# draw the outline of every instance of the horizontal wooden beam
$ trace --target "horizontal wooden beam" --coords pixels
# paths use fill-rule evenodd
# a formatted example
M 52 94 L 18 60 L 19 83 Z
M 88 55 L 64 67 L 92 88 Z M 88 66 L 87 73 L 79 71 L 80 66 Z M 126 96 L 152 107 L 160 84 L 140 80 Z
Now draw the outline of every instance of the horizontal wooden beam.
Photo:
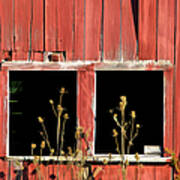
M 169 61 L 165 60 L 154 61 L 153 60 L 149 60 L 145 61 L 128 61 L 124 62 L 114 61 L 99 62 L 93 61 L 86 61 L 66 62 L 22 62 L 18 61 L 14 62 L 4 62 L 1 67 L 10 70 L 59 70 L 76 70 L 74 71 L 81 69 L 82 71 L 84 70 L 88 70 L 87 67 L 92 66 L 94 66 L 94 70 L 125 70 L 129 71 L 134 70 L 160 70 L 165 71 L 173 68 L 173 64 Z
M 86 158 L 87 162 L 93 162 L 100 163 L 104 161 L 106 161 L 110 163 L 114 163 L 121 162 L 121 157 L 118 155 L 111 155 L 111 159 L 110 160 L 109 155 L 95 155 L 93 156 L 87 156 Z M 139 159 L 138 163 L 170 163 L 171 161 L 171 157 L 162 157 L 158 155 L 139 155 L 140 159 Z M 66 156 L 68 157 L 62 156 L 58 156 L 58 159 L 57 156 L 42 156 L 41 159 L 41 161 L 50 161 L 48 160 L 67 162 L 65 161 L 77 162 L 82 160 L 81 157 L 77 157 L 75 158 L 71 156 Z M 10 161 L 18 160 L 22 161 L 27 160 L 33 161 L 34 157 L 35 156 L 11 156 L 7 157 L 7 160 Z M 137 161 L 134 155 L 125 155 L 125 159 L 132 163 L 136 163 Z

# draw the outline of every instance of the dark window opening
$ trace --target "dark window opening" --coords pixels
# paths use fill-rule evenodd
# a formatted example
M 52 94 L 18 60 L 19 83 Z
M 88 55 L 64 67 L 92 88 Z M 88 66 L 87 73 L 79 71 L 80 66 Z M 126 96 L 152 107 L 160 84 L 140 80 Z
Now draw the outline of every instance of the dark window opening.
M 40 155 L 40 144 L 43 139 L 39 132 L 42 131 L 42 127 L 38 120 L 39 115 L 44 119 L 44 123 L 48 134 L 50 143 L 52 148 L 56 149 L 56 141 L 57 119 L 54 115 L 51 106 L 49 102 L 50 99 L 54 100 L 55 107 L 56 109 L 59 102 L 59 91 L 63 86 L 69 92 L 63 96 L 62 104 L 66 111 L 69 115 L 66 125 L 64 139 L 64 147 L 63 149 L 66 153 L 69 146 L 74 149 L 76 144 L 75 137 L 74 138 L 76 127 L 76 72 L 74 71 L 10 71 L 9 80 L 10 93 L 9 96 L 9 155 L 31 155 L 31 144 L 34 143 L 38 146 L 34 150 L 34 155 Z M 43 155 L 50 155 L 49 149 L 46 147 L 43 151 Z
M 132 8 L 133 15 L 135 28 L 136 32 L 136 36 L 138 40 L 138 12 L 139 0 L 131 0 Z
M 133 154 L 137 152 L 144 155 L 144 146 L 149 145 L 153 146 L 155 145 L 163 147 L 163 71 L 98 71 L 96 74 L 96 128 L 95 153 L 99 154 L 103 154 L 110 153 L 117 154 L 116 149 L 115 141 L 112 135 L 112 131 L 115 127 L 119 133 L 119 143 L 121 146 L 120 139 L 120 129 L 118 129 L 114 120 L 109 112 L 110 109 L 118 106 L 120 100 L 119 96 L 126 96 L 127 98 L 126 119 L 130 119 L 130 113 L 132 110 L 136 111 L 136 117 L 135 121 L 141 126 L 138 137 L 134 141 L 130 154 Z M 126 148 L 127 146 L 127 140 L 126 142 Z

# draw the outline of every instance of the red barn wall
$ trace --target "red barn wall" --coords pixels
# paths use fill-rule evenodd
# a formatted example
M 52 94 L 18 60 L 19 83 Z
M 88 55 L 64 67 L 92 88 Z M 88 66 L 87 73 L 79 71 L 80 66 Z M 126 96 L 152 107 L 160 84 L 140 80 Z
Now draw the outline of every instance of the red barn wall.
M 66 58 L 59 58 L 59 60 L 72 61 L 82 60 L 83 61 L 93 61 L 104 62 L 107 60 L 112 61 L 127 61 L 152 60 L 156 61 L 161 60 L 168 60 L 173 64 L 173 69 L 168 77 L 171 81 L 170 89 L 172 96 L 168 100 L 172 104 L 174 111 L 169 112 L 172 123 L 169 128 L 172 134 L 167 141 L 167 147 L 171 148 L 178 156 L 180 152 L 180 138 L 179 134 L 180 124 L 180 51 L 180 2 L 176 0 L 133 0 L 138 3 L 138 34 L 135 26 L 131 0 L 70 0 L 0 0 L 0 60 L 2 64 L 5 61 L 24 61 L 28 62 L 35 61 L 44 61 L 44 56 L 49 52 L 57 53 L 66 52 Z M 158 180 L 167 180 L 171 179 L 171 172 L 172 168 L 168 165 L 144 165 L 140 178 L 137 172 L 137 166 L 130 166 L 128 169 L 128 175 L 129 179 L 133 179 Z M 0 138 L 1 144 L 0 149 L 2 158 L 4 155 L 4 148 L 5 144 L 3 136 L 5 133 L 3 118 L 5 115 L 3 101 L 5 76 L 1 70 L 0 75 Z M 103 169 L 102 179 L 113 179 L 115 174 L 120 178 L 118 171 L 119 167 L 114 165 L 105 165 Z M 11 163 L 0 160 L 0 172 L 4 172 L 6 179 L 14 179 L 13 167 Z M 51 174 L 52 167 L 42 167 L 47 177 Z M 71 176 L 69 171 L 69 176 L 65 177 L 61 177 L 61 179 L 67 179 Z M 30 172 L 33 167 L 28 167 Z M 62 169 L 67 168 L 62 165 Z M 31 174 L 28 179 L 32 179 Z

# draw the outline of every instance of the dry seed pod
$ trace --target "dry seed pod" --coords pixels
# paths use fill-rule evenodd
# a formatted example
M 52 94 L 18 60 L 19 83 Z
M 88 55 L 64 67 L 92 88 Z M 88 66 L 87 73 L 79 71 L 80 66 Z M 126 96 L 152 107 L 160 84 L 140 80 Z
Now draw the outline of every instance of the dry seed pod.
M 49 101 L 50 104 L 54 104 L 54 102 L 51 98 Z
M 113 116 L 113 118 L 117 118 L 118 116 L 119 115 L 115 113 Z
M 136 124 L 136 128 L 140 128 L 140 124 Z
M 113 137 L 117 137 L 118 135 L 118 133 L 116 129 L 113 129 Z
M 63 111 L 63 107 L 61 105 L 57 105 L 57 110 L 61 112 Z
M 42 141 L 40 146 L 42 150 L 43 149 L 45 148 L 45 141 Z
M 31 148 L 34 149 L 36 148 L 36 144 L 32 143 L 34 144 L 31 144 Z
M 44 122 L 43 118 L 39 116 L 38 119 L 39 123 L 43 123 Z
M 131 111 L 131 117 L 134 118 L 136 117 L 136 112 L 135 111 Z
M 69 119 L 69 117 L 68 113 L 65 113 L 63 117 L 65 118 L 63 119 Z
M 53 149 L 50 150 L 51 154 L 54 154 L 55 150 Z
M 136 161 L 139 161 L 140 159 L 138 152 L 137 154 L 136 152 L 135 157 Z
M 127 99 L 126 96 L 120 96 L 120 99 L 123 101 L 121 102 L 126 102 Z
M 60 93 L 63 94 L 65 93 L 65 88 L 63 87 L 60 89 Z

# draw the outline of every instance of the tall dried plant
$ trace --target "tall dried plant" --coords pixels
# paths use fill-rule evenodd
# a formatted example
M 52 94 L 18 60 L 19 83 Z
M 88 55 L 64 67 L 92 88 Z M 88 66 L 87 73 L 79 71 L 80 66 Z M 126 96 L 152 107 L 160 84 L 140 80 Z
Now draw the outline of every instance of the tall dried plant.
M 125 159 L 125 154 L 129 154 L 132 146 L 133 146 L 133 142 L 138 135 L 139 133 L 140 124 L 135 123 L 136 113 L 135 111 L 131 111 L 131 115 L 130 113 L 131 118 L 129 122 L 125 117 L 126 114 L 127 100 L 126 96 L 120 96 L 120 99 L 119 106 L 115 108 L 110 110 L 110 114 L 111 112 L 113 116 L 113 119 L 119 129 L 121 135 L 121 139 L 120 144 L 121 142 L 121 149 L 120 146 L 118 136 L 119 134 L 117 129 L 113 129 L 113 136 L 115 140 L 116 148 L 117 153 L 120 155 L 121 159 L 121 163 L 123 180 L 126 180 L 126 168 L 128 164 L 128 161 L 129 160 Z M 115 110 L 118 110 L 120 113 L 120 118 L 117 113 L 114 113 Z M 129 134 L 128 132 L 129 129 Z M 127 147 L 126 145 L 127 143 Z

